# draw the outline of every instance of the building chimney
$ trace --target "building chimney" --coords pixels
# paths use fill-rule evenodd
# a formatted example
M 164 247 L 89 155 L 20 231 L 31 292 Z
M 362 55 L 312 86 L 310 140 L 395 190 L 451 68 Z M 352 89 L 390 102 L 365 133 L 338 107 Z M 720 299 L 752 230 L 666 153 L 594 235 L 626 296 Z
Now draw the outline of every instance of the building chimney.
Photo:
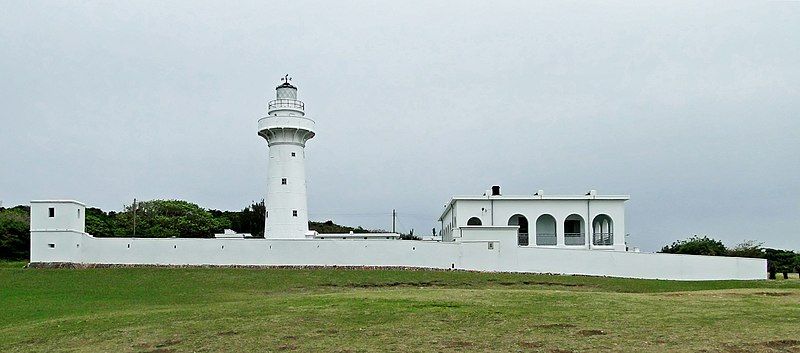
M 493 185 L 491 188 L 491 196 L 500 196 L 501 194 L 500 190 L 500 186 L 498 185 Z

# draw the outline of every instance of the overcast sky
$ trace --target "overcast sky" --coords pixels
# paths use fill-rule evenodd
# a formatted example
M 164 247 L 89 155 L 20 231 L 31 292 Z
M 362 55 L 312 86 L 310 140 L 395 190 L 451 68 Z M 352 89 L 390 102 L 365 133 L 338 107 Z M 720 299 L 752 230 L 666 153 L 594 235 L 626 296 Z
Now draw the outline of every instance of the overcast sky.
M 0 197 L 6 207 L 42 198 L 72 198 L 108 210 L 118 210 L 133 199 L 174 198 L 190 200 L 208 208 L 238 210 L 266 194 L 267 144 L 255 131 L 281 76 L 290 73 L 318 133 L 306 146 L 310 219 L 388 229 L 392 207 L 398 209 L 400 230 L 428 234 L 450 196 L 480 194 L 492 184 L 502 185 L 504 194 L 582 194 L 593 188 L 601 194 L 630 194 L 627 210 L 628 242 L 649 251 L 694 234 L 705 234 L 731 245 L 751 238 L 775 247 L 800 249 L 800 3 L 794 2 L 572 2 L 317 2 L 99 2 L 3 1 L 0 17 Z

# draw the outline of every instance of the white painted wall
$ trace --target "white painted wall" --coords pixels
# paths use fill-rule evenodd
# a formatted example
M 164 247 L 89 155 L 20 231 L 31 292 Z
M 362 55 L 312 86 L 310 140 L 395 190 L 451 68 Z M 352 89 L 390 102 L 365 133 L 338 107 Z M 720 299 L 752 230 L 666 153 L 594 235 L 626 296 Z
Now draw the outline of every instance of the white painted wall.
M 586 247 L 553 247 L 517 246 L 517 226 L 459 226 L 452 229 L 455 241 L 412 241 L 377 239 L 327 239 L 159 238 L 95 238 L 85 233 L 84 205 L 75 201 L 32 201 L 31 206 L 31 263 L 46 263 L 177 265 L 307 265 L 330 266 L 387 266 L 492 271 L 571 274 L 654 279 L 685 280 L 766 279 L 766 260 L 739 258 L 592 250 Z M 620 216 L 615 208 L 622 204 L 611 202 L 598 209 L 611 215 Z M 499 207 L 495 206 L 496 214 L 507 215 L 518 207 Z M 554 212 L 557 219 L 563 219 L 569 212 Z M 49 208 L 54 208 L 54 217 L 49 217 Z
M 83 233 L 85 230 L 85 204 L 72 200 L 35 200 L 31 202 L 31 213 L 30 230 L 70 230 Z M 52 208 L 53 217 L 49 216 Z
M 390 266 L 491 271 L 571 274 L 654 279 L 683 280 L 766 279 L 766 260 L 759 259 L 642 253 L 561 248 L 521 247 L 516 245 L 516 227 L 464 227 L 456 230 L 463 235 L 458 242 L 383 240 L 242 239 L 138 238 L 95 238 L 83 233 L 72 231 L 31 231 L 31 263 L 59 262 L 89 264 L 216 265 L 307 265 L 330 266 Z

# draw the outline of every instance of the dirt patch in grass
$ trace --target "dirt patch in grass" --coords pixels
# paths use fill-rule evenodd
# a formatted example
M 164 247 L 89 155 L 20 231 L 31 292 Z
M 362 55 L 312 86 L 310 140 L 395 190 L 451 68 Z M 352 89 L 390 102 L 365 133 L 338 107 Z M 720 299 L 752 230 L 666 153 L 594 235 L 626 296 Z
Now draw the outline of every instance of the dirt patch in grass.
M 590 287 L 584 284 L 572 283 L 565 283 L 542 281 L 522 281 L 518 282 L 503 281 L 497 283 L 504 286 L 522 285 L 539 286 L 548 286 L 567 287 L 571 288 L 578 287 Z
M 750 348 L 744 348 L 739 346 L 733 345 L 723 345 L 722 352 L 727 353 L 752 353 L 754 349 Z M 711 351 L 705 350 L 705 352 L 709 352 Z M 701 352 L 703 351 L 702 349 Z
M 437 280 L 431 281 L 408 281 L 410 282 L 401 281 L 377 283 L 329 283 L 323 284 L 323 286 L 330 287 L 359 288 L 376 288 L 399 287 L 421 287 L 444 286 L 449 285 L 445 283 Z M 463 283 L 457 285 L 466 286 L 470 286 L 470 283 Z
M 757 292 L 753 294 L 759 295 L 777 297 L 781 297 L 795 295 L 798 293 L 786 292 Z
M 743 344 L 739 345 L 731 344 L 727 344 L 723 346 L 722 352 L 729 353 L 746 353 L 766 351 L 773 352 L 800 352 L 800 340 L 785 339 L 783 340 L 772 340 L 759 343 Z
M 549 350 L 550 353 L 574 353 L 574 351 L 566 349 L 556 348 Z
M 277 346 L 277 350 L 282 351 L 291 351 L 296 350 L 299 348 L 295 345 L 291 344 L 286 344 L 278 347 Z
M 557 329 L 572 328 L 577 327 L 573 324 L 565 323 L 550 323 L 546 324 L 539 324 L 532 326 L 537 328 L 552 329 Z
M 585 336 L 590 336 L 607 335 L 607 332 L 602 330 L 590 329 L 592 330 L 583 330 L 577 331 L 578 335 Z
M 523 342 L 519 342 L 519 345 L 524 348 L 539 348 L 543 347 L 543 344 L 539 342 L 535 342 L 521 341 Z
M 789 348 L 800 347 L 800 340 L 773 340 L 762 343 L 766 347 L 776 349 L 785 349 Z
M 461 348 L 472 347 L 474 344 L 472 342 L 464 341 L 448 341 L 450 342 L 445 342 L 444 345 L 447 348 Z
M 522 283 L 526 285 L 535 285 L 550 286 L 571 287 L 591 287 L 584 284 L 572 283 L 546 282 L 548 281 L 523 281 Z
M 155 348 L 161 348 L 170 346 L 175 345 L 183 341 L 179 338 L 175 337 L 170 339 L 169 339 L 156 344 Z
M 411 306 L 411 307 L 416 308 L 458 308 L 462 306 L 462 305 L 454 303 L 439 302 L 436 302 L 432 303 L 416 303 Z
M 168 353 L 173 352 L 176 350 L 169 347 L 178 344 L 183 341 L 180 338 L 174 337 L 160 342 L 154 343 L 145 342 L 136 344 L 133 346 L 143 350 L 143 352 L 150 353 Z
M 222 331 L 224 332 L 219 332 L 215 335 L 220 336 L 227 336 L 236 335 L 239 333 L 236 331 Z

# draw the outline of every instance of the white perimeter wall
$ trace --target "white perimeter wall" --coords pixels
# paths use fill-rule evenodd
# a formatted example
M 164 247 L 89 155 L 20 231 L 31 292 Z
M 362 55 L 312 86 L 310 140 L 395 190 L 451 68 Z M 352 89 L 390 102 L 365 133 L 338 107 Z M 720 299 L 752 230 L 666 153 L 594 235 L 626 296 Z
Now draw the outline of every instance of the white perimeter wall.
M 766 261 L 762 259 L 640 253 L 581 249 L 520 247 L 516 245 L 516 227 L 494 227 L 483 229 L 472 227 L 461 229 L 463 239 L 457 242 L 382 240 L 286 240 L 275 239 L 95 238 L 83 233 L 71 231 L 31 231 L 31 263 L 63 262 L 87 264 L 223 265 L 308 265 L 331 266 L 394 266 L 491 271 L 570 274 L 639 278 L 681 280 L 766 279 Z

